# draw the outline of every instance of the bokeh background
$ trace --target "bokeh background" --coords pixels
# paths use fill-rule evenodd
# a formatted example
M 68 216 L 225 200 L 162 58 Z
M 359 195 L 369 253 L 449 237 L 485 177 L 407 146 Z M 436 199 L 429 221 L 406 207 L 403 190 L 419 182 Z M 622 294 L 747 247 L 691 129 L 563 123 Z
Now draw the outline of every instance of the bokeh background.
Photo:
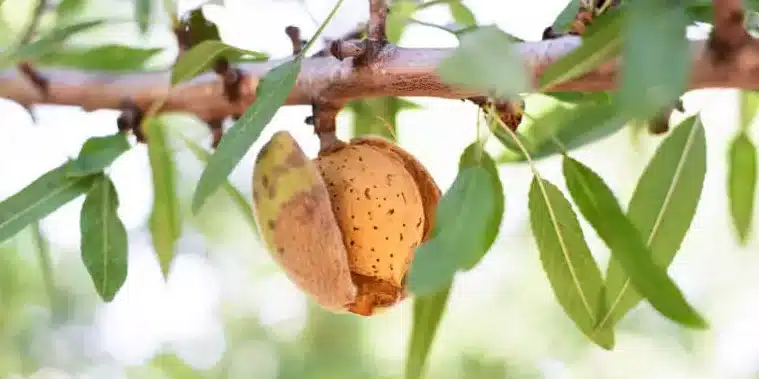
M 164 282 L 151 246 L 147 223 L 153 200 L 146 147 L 137 146 L 119 158 L 109 170 L 120 197 L 119 213 L 129 232 L 129 270 L 127 282 L 109 305 L 99 301 L 79 255 L 79 211 L 83 198 L 68 204 L 40 223 L 41 241 L 33 227 L 0 246 L 0 378 L 62 379 L 67 378 L 209 378 L 300 379 L 401 378 L 410 330 L 411 301 L 373 318 L 329 314 L 316 307 L 279 271 L 231 200 L 220 190 L 196 217 L 189 213 L 189 199 L 203 166 L 180 144 L 174 151 L 179 166 L 184 228 L 170 277 Z M 759 238 L 739 249 L 728 215 L 726 192 L 726 143 L 737 128 L 736 92 L 730 89 L 692 92 L 683 98 L 687 115 L 701 111 L 707 134 L 708 168 L 704 191 L 695 219 L 670 272 L 688 298 L 709 320 L 712 328 L 702 332 L 684 329 L 661 317 L 644 302 L 619 323 L 615 350 L 605 351 L 588 342 L 563 313 L 542 270 L 529 226 L 526 196 L 531 175 L 525 164 L 510 164 L 499 167 L 508 204 L 498 240 L 476 269 L 458 275 L 428 363 L 428 378 L 664 379 L 689 378 L 749 379 L 759 377 Z M 35 120 L 17 103 L 0 99 L 0 200 L 9 196 L 76 153 L 89 136 L 115 133 L 117 111 L 85 112 L 76 107 L 34 106 Z M 333 6 L 332 0 L 229 0 L 205 7 L 206 15 L 219 24 L 223 40 L 232 45 L 265 52 L 275 57 L 288 55 L 292 46 L 283 31 L 287 25 L 299 25 L 305 37 L 311 35 Z M 398 143 L 423 161 L 444 191 L 453 182 L 460 152 L 476 137 L 477 108 L 461 101 L 415 98 L 424 108 L 404 111 L 398 117 Z M 626 205 L 638 177 L 663 137 L 636 134 L 631 127 L 572 154 L 600 173 Z M 155 67 L 168 65 L 176 54 L 173 37 L 162 14 L 147 36 L 140 36 L 132 19 L 133 3 L 126 0 L 90 0 L 80 18 L 115 17 L 126 21 L 76 38 L 78 44 L 118 43 L 167 48 Z M 496 24 L 505 31 L 526 40 L 536 40 L 563 8 L 567 1 L 464 0 L 481 24 Z M 274 131 L 289 130 L 312 157 L 319 143 L 303 120 L 310 112 L 309 107 L 287 107 L 280 110 L 229 180 L 248 197 L 253 156 Z M 34 1 L 5 0 L 0 7 L 0 41 L 6 43 L 28 20 Z M 409 24 L 399 44 L 410 47 L 455 47 L 455 36 L 431 27 Z M 366 0 L 347 0 L 324 34 L 335 39 L 367 18 Z M 210 142 L 204 125 L 189 116 L 173 116 L 172 127 L 206 145 Z M 431 7 L 413 16 L 418 20 L 439 24 L 451 22 L 447 7 Z M 586 223 L 582 227 L 596 257 L 604 268 L 610 253 Z M 540 161 L 541 174 L 564 189 L 558 159 Z M 339 118 L 339 135 L 350 138 L 353 114 L 344 111 Z M 180 12 L 196 7 L 200 1 L 180 1 Z M 690 37 L 705 37 L 708 28 L 693 29 Z M 673 123 L 685 117 L 675 113 Z

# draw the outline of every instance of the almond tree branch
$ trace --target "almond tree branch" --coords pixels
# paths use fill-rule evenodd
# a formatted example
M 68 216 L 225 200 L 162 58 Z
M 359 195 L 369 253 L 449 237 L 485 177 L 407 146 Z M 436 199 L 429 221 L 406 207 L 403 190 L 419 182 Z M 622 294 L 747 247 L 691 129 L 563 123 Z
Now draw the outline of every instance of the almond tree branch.
M 41 73 L 48 79 L 49 92 L 44 97 L 16 68 L 0 72 L 0 97 L 14 100 L 25 106 L 41 103 L 81 106 L 84 110 L 119 109 L 122 99 L 131 99 L 143 112 L 156 100 L 168 95 L 161 111 L 190 112 L 207 121 L 240 114 L 255 100 L 255 89 L 261 76 L 284 60 L 240 64 L 241 79 L 240 96 L 232 102 L 225 96 L 224 83 L 214 71 L 203 74 L 170 90 L 169 72 L 159 72 L 120 74 L 84 72 L 59 69 L 40 69 Z M 310 105 L 316 102 L 344 103 L 356 99 L 383 96 L 419 96 L 458 99 L 488 95 L 481 91 L 452 87 L 442 82 L 435 72 L 437 65 L 454 50 L 443 48 L 401 48 L 387 43 L 370 69 L 355 68 L 351 57 L 342 61 L 330 56 L 304 58 L 296 84 L 286 100 L 286 105 Z M 716 62 L 710 54 L 708 41 L 691 41 L 693 70 L 691 74 L 690 89 L 711 88 L 732 88 L 759 89 L 759 49 L 744 49 L 745 53 L 732 59 Z M 551 40 L 521 43 L 518 47 L 525 64 L 535 83 L 546 67 L 579 46 L 580 38 L 572 35 Z M 550 91 L 599 91 L 615 89 L 621 66 L 618 57 L 577 78 L 553 87 Z M 752 38 L 750 46 L 758 46 Z
M 743 0 L 713 0 L 713 23 L 714 27 L 713 36 L 714 41 L 720 44 L 734 47 L 745 42 L 751 38 L 743 26 L 744 15 Z

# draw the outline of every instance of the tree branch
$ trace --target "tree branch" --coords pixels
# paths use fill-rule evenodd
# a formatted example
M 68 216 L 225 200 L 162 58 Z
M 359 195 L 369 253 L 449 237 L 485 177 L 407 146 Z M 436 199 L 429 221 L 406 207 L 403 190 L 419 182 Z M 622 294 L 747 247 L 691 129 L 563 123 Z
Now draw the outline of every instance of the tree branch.
M 734 59 L 736 55 L 742 54 L 753 41 L 749 33 L 745 30 L 743 25 L 745 13 L 743 7 L 742 0 L 713 0 L 713 22 L 714 28 L 710 36 L 709 45 L 713 58 L 718 62 Z
M 157 72 L 122 74 L 83 72 L 59 69 L 41 69 L 40 73 L 48 80 L 49 92 L 44 96 L 15 69 L 0 72 L 0 97 L 14 100 L 25 106 L 42 103 L 81 106 L 84 110 L 119 109 L 122 99 L 131 99 L 141 110 L 147 110 L 154 101 L 168 95 L 161 111 L 190 112 L 207 121 L 221 119 L 227 116 L 241 114 L 255 99 L 255 89 L 262 75 L 285 60 L 241 64 L 239 68 L 242 73 L 240 97 L 234 102 L 224 96 L 224 82 L 216 73 L 208 72 L 169 90 L 169 72 Z M 296 84 L 286 100 L 286 105 L 310 105 L 316 102 L 344 103 L 356 99 L 384 96 L 418 96 L 459 99 L 488 95 L 484 92 L 452 87 L 443 83 L 435 73 L 437 65 L 454 50 L 444 48 L 438 49 L 400 48 L 388 43 L 381 51 L 372 69 L 355 68 L 350 57 L 342 61 L 330 56 L 305 58 Z M 707 41 L 691 41 L 693 70 L 691 74 L 690 89 L 709 88 L 732 88 L 759 89 L 759 55 L 755 49 L 734 59 L 717 62 L 709 58 Z M 579 46 L 580 37 L 567 36 L 552 40 L 521 43 L 518 47 L 525 64 L 535 83 L 546 67 Z M 555 86 L 551 91 L 600 91 L 614 89 L 621 66 L 618 57 L 575 79 Z

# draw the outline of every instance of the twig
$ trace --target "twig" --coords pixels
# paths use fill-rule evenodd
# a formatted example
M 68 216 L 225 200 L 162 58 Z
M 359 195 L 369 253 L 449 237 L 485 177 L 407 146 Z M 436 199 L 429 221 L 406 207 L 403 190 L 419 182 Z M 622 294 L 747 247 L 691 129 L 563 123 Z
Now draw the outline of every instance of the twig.
M 320 153 L 334 149 L 345 144 L 337 138 L 336 131 L 336 117 L 343 106 L 338 104 L 322 103 L 312 103 L 313 116 L 307 118 L 306 123 L 314 125 L 314 131 L 320 141 Z
M 201 119 L 208 121 L 242 113 L 255 99 L 255 90 L 260 78 L 284 60 L 274 60 L 266 62 L 254 62 L 238 65 L 243 75 L 240 84 L 240 101 L 230 103 L 224 96 L 224 85 L 215 73 L 205 73 L 176 87 L 169 93 L 170 72 L 116 74 L 54 69 L 38 70 L 49 82 L 48 96 L 44 97 L 15 69 L 0 72 L 0 97 L 14 100 L 23 105 L 42 103 L 81 106 L 84 110 L 119 109 L 122 98 L 131 98 L 139 109 L 147 110 L 153 102 L 166 96 L 166 101 L 159 110 L 192 113 Z M 309 57 L 303 59 L 298 79 L 286 101 L 287 105 L 311 105 L 313 98 L 342 104 L 357 99 L 385 96 L 418 96 L 457 99 L 488 95 L 487 91 L 448 86 L 435 74 L 438 64 L 452 53 L 453 49 L 445 48 L 435 49 L 401 48 L 388 44 L 381 52 L 381 59 L 374 63 L 374 70 L 355 70 L 350 60 L 341 61 L 332 57 Z M 690 41 L 692 65 L 689 89 L 716 88 L 738 88 L 759 90 L 759 55 L 748 55 L 739 62 L 715 63 L 704 54 L 708 51 L 707 41 Z M 535 86 L 545 68 L 580 45 L 580 37 L 567 36 L 557 39 L 516 44 Z M 617 76 L 621 68 L 618 57 L 603 64 L 580 77 L 554 86 L 548 91 L 607 91 L 617 87 Z
M 291 39 L 293 55 L 297 55 L 300 54 L 304 45 L 304 42 L 301 37 L 300 29 L 294 26 L 289 26 L 285 28 L 285 32 L 290 39 Z
M 388 10 L 385 0 L 369 0 L 370 10 L 370 15 L 367 36 L 370 41 L 386 41 L 386 21 Z
M 365 54 L 366 48 L 366 44 L 362 41 L 356 41 L 339 40 L 333 41 L 330 45 L 330 52 L 332 56 L 342 61 L 344 59 L 350 57 L 355 57 L 360 55 Z
M 713 58 L 718 62 L 724 62 L 735 58 L 747 44 L 753 40 L 743 26 L 744 14 L 742 0 L 713 0 L 713 23 L 714 27 L 710 35 L 709 44 Z

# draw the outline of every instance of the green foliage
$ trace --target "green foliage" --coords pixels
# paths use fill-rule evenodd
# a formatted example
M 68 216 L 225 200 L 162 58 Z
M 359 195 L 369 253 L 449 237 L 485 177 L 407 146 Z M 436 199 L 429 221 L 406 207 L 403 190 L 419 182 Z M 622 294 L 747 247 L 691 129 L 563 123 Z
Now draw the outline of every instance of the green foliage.
M 160 118 L 151 118 L 145 121 L 149 159 L 152 173 L 153 194 L 154 198 L 152 211 L 149 222 L 153 243 L 163 275 L 167 278 L 175 253 L 175 243 L 181 234 L 182 227 L 176 190 L 175 168 L 168 136 L 166 125 Z
M 612 10 L 598 17 L 583 35 L 581 45 L 566 55 L 559 59 L 545 70 L 540 77 L 539 87 L 545 89 L 578 77 L 597 67 L 601 64 L 618 55 L 622 48 L 622 25 L 624 21 L 624 13 L 619 10 Z
M 102 137 L 91 137 L 84 143 L 77 158 L 71 162 L 71 167 L 67 174 L 71 177 L 84 176 L 97 173 L 107 168 L 115 160 L 125 152 L 130 149 L 130 145 L 124 133 L 117 133 Z
M 497 164 L 528 162 L 534 173 L 525 206 L 542 268 L 561 309 L 587 339 L 606 350 L 615 347 L 615 326 L 644 299 L 663 316 L 691 328 L 706 328 L 708 323 L 690 304 L 667 272 L 690 228 L 701 197 L 706 173 L 707 141 L 699 115 L 688 117 L 665 137 L 641 175 L 626 210 L 600 175 L 567 154 L 616 133 L 631 122 L 650 120 L 688 91 L 691 57 L 685 28 L 694 22 L 710 22 L 713 14 L 712 1 L 665 2 L 653 0 L 627 1 L 623 6 L 598 16 L 581 38 L 581 45 L 549 66 L 534 84 L 514 43 L 517 39 L 493 26 L 479 26 L 475 15 L 460 0 L 394 1 L 386 26 L 389 42 L 398 43 L 409 21 L 454 32 L 461 44 L 437 68 L 437 73 L 448 85 L 479 90 L 498 100 L 516 100 L 528 93 L 524 120 L 514 134 L 490 115 L 489 130 L 507 150 L 494 160 L 477 140 L 461 154 L 456 178 L 439 202 L 432 238 L 417 249 L 408 277 L 408 288 L 413 296 L 413 314 L 405 373 L 406 378 L 421 379 L 457 273 L 475 267 L 494 244 L 505 212 L 504 191 Z M 0 261 L 0 333 L 9 322 L 5 309 L 22 302 L 14 297 L 31 281 L 12 269 L 19 264 L 10 240 L 28 228 L 34 233 L 48 292 L 54 297 L 54 286 L 38 222 L 73 200 L 85 195 L 80 211 L 81 260 L 99 297 L 106 302 L 112 301 L 127 277 L 127 232 L 118 214 L 118 192 L 105 171 L 132 146 L 124 133 L 88 138 L 76 157 L 52 169 L 0 203 Z M 195 213 L 221 186 L 251 229 L 258 233 L 250 201 L 226 179 L 285 102 L 300 73 L 304 56 L 341 4 L 340 0 L 300 54 L 271 68 L 256 86 L 256 101 L 247 108 L 212 153 L 178 132 L 190 152 L 206 166 L 192 196 L 192 208 Z M 107 23 L 105 19 L 76 21 L 89 3 L 82 0 L 62 0 L 55 8 L 52 26 L 41 27 L 30 43 L 4 48 L 0 53 L 0 67 L 22 62 L 87 71 L 141 71 L 163 49 L 135 47 L 114 43 L 82 47 L 70 43 L 73 38 Z M 175 244 L 183 231 L 178 196 L 178 176 L 167 121 L 153 115 L 144 121 L 154 198 L 149 228 L 163 276 L 167 276 L 175 253 Z M 740 126 L 728 144 L 726 190 L 729 212 L 738 242 L 746 246 L 751 239 L 757 186 L 757 153 L 751 130 L 759 105 L 759 92 L 742 90 L 739 97 Z M 371 375 L 355 346 L 360 340 L 358 318 L 337 322 L 337 317 L 315 310 L 303 334 L 311 351 L 337 351 L 328 358 L 305 357 L 284 348 L 282 361 L 296 357 L 306 363 L 281 368 L 281 377 L 326 377 L 357 376 L 339 363 L 350 359 L 352 368 Z M 177 29 L 187 33 L 183 42 L 190 47 L 172 67 L 170 85 L 177 85 L 211 69 L 220 57 L 232 62 L 268 60 L 267 54 L 233 47 L 221 41 L 218 27 L 206 19 L 199 7 L 184 15 Z M 420 106 L 397 96 L 354 100 L 346 105 L 354 114 L 353 136 L 376 134 L 395 139 L 398 112 Z M 622 68 L 618 92 L 545 92 L 594 69 L 613 58 L 621 58 Z M 580 226 L 586 220 L 612 253 L 604 280 Z M 539 175 L 533 161 L 563 154 L 563 173 L 568 194 Z M 459 30 L 413 20 L 415 12 L 437 5 L 446 6 Z M 151 362 L 168 375 L 202 376 L 175 356 L 166 353 Z M 132 14 L 141 34 L 157 19 L 152 0 L 135 0 Z M 551 25 L 558 32 L 567 30 L 584 1 L 571 0 Z M 746 1 L 746 28 L 757 29 L 759 1 Z
M 162 50 L 158 48 L 150 48 L 146 49 L 114 44 L 108 44 L 88 48 L 72 47 L 68 47 L 64 50 L 51 51 L 43 55 L 36 59 L 36 63 L 42 66 L 53 66 L 71 68 L 92 71 L 109 71 L 113 72 L 138 71 L 143 70 L 147 62 Z
M 346 108 L 352 111 L 354 115 L 353 130 L 353 136 L 372 135 L 379 135 L 394 141 L 396 132 L 397 116 L 400 111 L 420 108 L 417 104 L 407 100 L 396 97 L 383 97 L 352 101 L 346 105 Z
M 218 147 L 209 160 L 207 165 L 202 174 L 193 197 L 192 206 L 193 212 L 197 212 L 208 197 L 215 192 L 260 135 L 262 130 L 266 126 L 286 100 L 299 74 L 302 58 L 309 48 L 322 32 L 342 4 L 343 0 L 338 0 L 330 13 L 311 39 L 303 48 L 300 54 L 274 68 L 262 77 L 256 89 L 256 101 L 250 106 L 245 111 L 235 124 L 222 139 Z
M 197 212 L 207 198 L 215 192 L 250 148 L 260 135 L 263 129 L 273 117 L 286 99 L 297 78 L 300 68 L 300 60 L 296 58 L 288 61 L 278 66 L 265 75 L 261 80 L 256 90 L 257 98 L 253 105 L 248 108 L 222 139 L 216 151 L 211 155 L 198 183 L 192 204 L 193 212 Z
M 756 147 L 745 132 L 741 132 L 734 137 L 729 146 L 728 165 L 728 194 L 730 214 L 740 243 L 745 245 L 748 241 L 752 225 L 757 182 L 757 154 Z
M 83 262 L 92 279 L 94 285 L 97 292 L 104 301 L 108 302 L 112 300 L 127 278 L 127 232 L 117 213 L 119 203 L 116 188 L 108 177 L 104 175 L 98 175 L 87 194 L 82 206 L 80 219 L 81 237 L 81 253 Z
M 647 243 L 655 262 L 662 267 L 668 267 L 672 261 L 688 231 L 700 198 L 706 171 L 706 144 L 703 127 L 698 116 L 691 116 L 676 127 L 659 147 L 640 178 L 628 206 L 627 216 Z M 619 320 L 640 301 L 641 297 L 633 286 L 625 270 L 613 256 L 606 275 L 608 313 L 601 318 L 601 324 L 613 325 Z
M 411 332 L 405 372 L 405 379 L 418 379 L 422 377 L 423 371 L 439 325 L 442 318 L 451 288 L 450 284 L 447 286 L 443 286 L 438 292 L 422 296 L 417 296 L 414 300 Z
M 625 11 L 624 39 L 622 57 L 624 63 L 621 75 L 621 87 L 619 91 L 620 109 L 634 118 L 645 119 L 655 116 L 662 108 L 671 104 L 687 89 L 687 84 L 690 77 L 690 49 L 686 36 L 687 16 L 682 2 L 664 2 L 657 0 L 632 1 Z
M 612 97 L 605 93 L 594 93 L 585 95 L 573 101 L 563 101 L 553 98 L 543 99 L 544 103 L 542 113 L 520 125 L 520 130 L 524 129 L 524 140 L 528 145 L 528 150 L 532 159 L 540 159 L 552 156 L 563 151 L 570 151 L 605 138 L 615 133 L 624 127 L 630 119 L 624 113 L 620 111 L 618 105 L 613 102 Z M 508 136 L 500 136 L 499 139 L 507 149 L 497 159 L 499 163 L 518 162 L 526 160 L 526 156 L 513 144 Z M 528 106 L 527 112 L 531 111 Z
M 268 59 L 268 55 L 234 47 L 217 40 L 208 40 L 198 44 L 183 54 L 179 58 L 172 68 L 171 79 L 171 84 L 174 85 L 190 79 L 201 73 L 211 69 L 218 58 L 225 58 L 231 61 L 238 60 L 243 57 L 250 57 L 254 60 L 263 60 Z
M 483 90 L 500 99 L 513 99 L 523 92 L 528 92 L 531 86 L 523 63 L 509 36 L 496 27 L 490 26 L 477 29 L 463 35 L 459 46 L 452 54 L 441 62 L 437 68 L 437 73 L 444 82 L 465 88 Z
M 570 204 L 558 188 L 548 181 L 535 176 L 530 187 L 529 197 L 530 224 L 540 255 L 541 262 L 557 300 L 567 314 L 581 331 L 601 347 L 611 349 L 614 344 L 614 334 L 610 328 L 594 330 L 597 315 L 604 303 L 604 288 L 601 273 L 586 243 L 577 218 Z
M 221 186 L 236 205 L 239 211 L 247 221 L 253 233 L 258 234 L 257 224 L 253 213 L 253 209 L 250 203 L 242 193 L 228 181 L 225 181 Z M 179 136 L 183 141 L 195 157 L 200 161 L 206 164 L 211 155 L 210 153 L 193 141 L 180 133 Z
M 153 15 L 152 13 L 153 7 L 152 0 L 135 0 L 135 18 L 138 24 L 139 29 L 141 33 L 145 34 L 148 30 Z
M 0 243 L 12 237 L 30 224 L 42 219 L 62 206 L 87 192 L 94 181 L 94 176 L 79 176 L 71 177 L 69 173 L 72 163 L 66 162 L 36 179 L 17 193 L 4 200 L 0 204 Z
M 563 171 L 570 194 L 583 215 L 610 249 L 615 260 L 619 262 L 629 277 L 633 287 L 656 309 L 665 316 L 686 326 L 697 328 L 706 328 L 706 322 L 687 302 L 677 286 L 667 275 L 665 270 L 654 262 L 651 252 L 632 222 L 627 218 L 612 191 L 598 175 L 589 168 L 569 157 L 564 157 Z
M 54 28 L 36 40 L 30 43 L 17 46 L 9 50 L 3 51 L 0 55 L 0 67 L 26 60 L 33 61 L 45 55 L 53 52 L 64 47 L 64 43 L 70 38 L 75 35 L 105 24 L 105 20 L 92 20 L 79 23 L 69 24 Z
M 431 238 L 417 249 L 412 264 L 408 279 L 409 290 L 417 295 L 428 295 L 434 293 L 451 281 L 455 273 L 460 270 L 468 270 L 475 266 L 490 248 L 496 237 L 504 210 L 503 189 L 493 160 L 482 148 L 480 144 L 476 142 L 466 149 L 460 159 L 459 172 L 453 184 L 441 199 L 438 205 L 434 228 Z

